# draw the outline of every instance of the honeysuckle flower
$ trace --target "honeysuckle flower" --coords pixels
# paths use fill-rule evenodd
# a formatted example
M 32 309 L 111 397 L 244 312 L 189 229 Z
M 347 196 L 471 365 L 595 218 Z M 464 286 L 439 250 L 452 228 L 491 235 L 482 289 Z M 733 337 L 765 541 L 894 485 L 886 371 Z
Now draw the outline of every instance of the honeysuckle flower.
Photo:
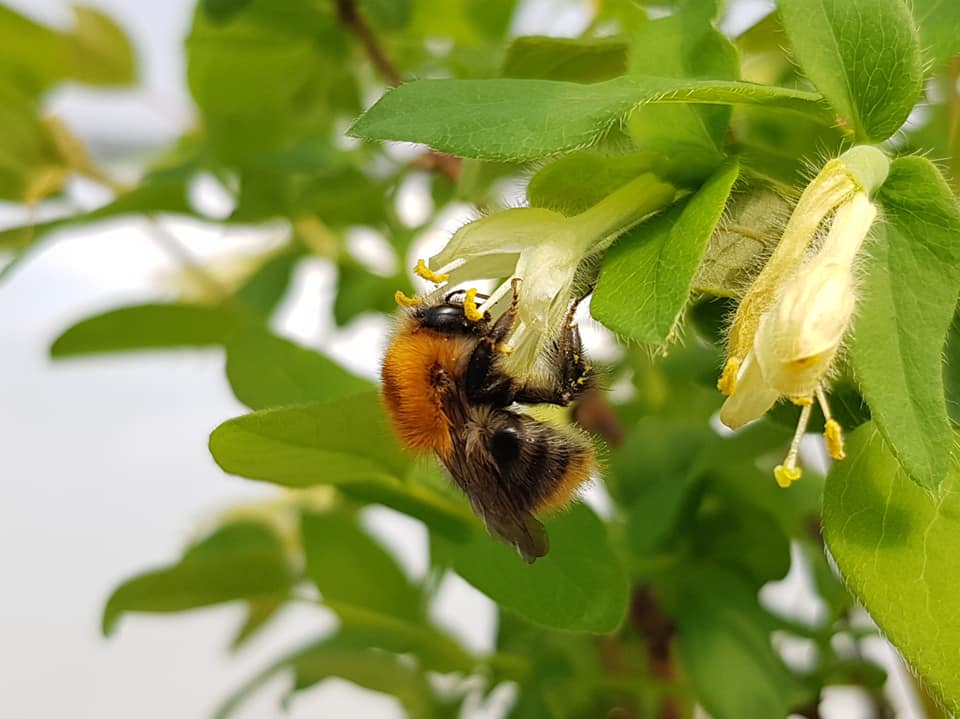
M 521 280 L 517 327 L 504 350 L 509 353 L 514 372 L 523 375 L 534 371 L 548 344 L 557 338 L 571 302 L 582 291 L 582 275 L 618 236 L 652 213 L 667 205 L 675 197 L 676 188 L 651 174 L 645 174 L 631 181 L 582 213 L 570 216 L 542 208 L 514 208 L 476 220 L 460 228 L 442 250 L 427 261 L 421 260 L 414 269 L 417 275 L 438 285 L 436 292 L 485 279 L 503 279 L 487 298 L 476 303 L 477 292 L 471 288 L 464 303 L 468 316 L 478 319 L 488 310 L 493 317 L 505 310 L 511 300 L 511 283 L 516 277 Z M 404 304 L 415 301 L 398 294 L 398 301 Z
M 734 430 L 766 413 L 780 397 L 786 397 L 803 408 L 786 460 L 774 470 L 777 483 L 785 487 L 801 476 L 796 457 L 816 400 L 826 420 L 825 437 L 828 453 L 836 460 L 844 457 L 841 427 L 831 415 L 823 387 L 856 309 L 855 259 L 875 219 L 876 209 L 869 199 L 869 192 L 884 182 L 888 165 L 886 155 L 871 147 L 857 147 L 827 165 L 801 197 L 776 251 L 744 298 L 731 329 L 728 360 L 717 387 L 729 397 L 721 409 L 720 420 Z M 828 233 L 812 257 L 807 257 L 822 221 L 833 212 Z

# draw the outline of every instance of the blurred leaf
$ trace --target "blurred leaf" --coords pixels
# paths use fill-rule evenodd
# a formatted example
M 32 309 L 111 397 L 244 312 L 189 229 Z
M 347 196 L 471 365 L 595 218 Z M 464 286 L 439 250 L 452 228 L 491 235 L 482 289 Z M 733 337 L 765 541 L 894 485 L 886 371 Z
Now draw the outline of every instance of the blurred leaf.
M 392 277 L 384 277 L 370 273 L 352 261 L 345 261 L 338 264 L 339 280 L 333 310 L 335 322 L 340 326 L 344 326 L 363 313 L 374 311 L 389 313 L 396 311 L 397 306 L 394 298 L 395 292 L 399 289 L 410 292 L 410 281 L 405 274 Z
M 454 544 L 436 536 L 432 536 L 432 546 L 438 561 L 448 561 L 457 573 L 503 607 L 514 611 L 533 623 L 553 628 L 600 633 L 614 631 L 623 619 L 628 599 L 626 578 L 622 566 L 609 544 L 605 526 L 586 505 L 578 504 L 546 522 L 551 544 L 550 553 L 532 565 L 525 565 L 513 549 L 482 533 L 476 533 L 468 543 Z
M 250 328 L 233 335 L 226 344 L 226 373 L 235 397 L 253 410 L 277 406 L 329 400 L 371 390 L 371 384 L 347 371 L 334 361 L 315 351 L 304 348 L 259 328 Z
M 73 6 L 76 22 L 73 32 L 66 36 L 66 66 L 69 70 L 70 79 L 89 84 L 105 86 L 120 86 L 133 84 L 136 80 L 136 61 L 133 49 L 123 30 L 106 15 L 93 8 L 81 6 Z
M 312 686 L 328 678 L 339 677 L 367 689 L 396 697 L 412 719 L 433 717 L 430 696 L 430 689 L 421 671 L 393 654 L 376 651 L 358 645 L 349 629 L 341 629 L 337 634 L 310 645 L 282 658 L 248 681 L 225 701 L 215 714 L 215 719 L 228 719 L 246 699 L 270 679 L 279 673 L 292 670 L 294 674 L 292 693 Z
M 289 247 L 281 250 L 266 259 L 246 280 L 234 295 L 234 300 L 268 318 L 287 293 L 293 271 L 305 252 L 300 247 Z
M 201 0 L 201 6 L 206 13 L 209 19 L 214 22 L 227 22 L 235 15 L 249 5 L 252 0 Z
M 739 80 L 739 61 L 736 50 L 727 38 L 714 27 L 711 21 L 716 8 L 688 3 L 671 16 L 654 20 L 641 26 L 631 37 L 630 73 L 636 75 L 652 75 L 682 79 L 690 77 Z M 726 106 L 697 106 L 677 107 L 649 104 L 632 111 L 627 124 L 629 135 L 642 150 L 655 148 L 660 152 L 685 152 L 698 158 L 699 162 L 719 163 L 723 159 L 731 108 Z
M 111 634 L 120 616 L 128 612 L 176 612 L 235 600 L 284 595 L 292 586 L 293 578 L 281 540 L 264 525 L 248 522 L 235 522 L 221 527 L 204 539 L 189 548 L 177 564 L 140 575 L 121 584 L 111 595 L 104 610 L 102 629 L 105 635 Z
M 32 203 L 60 190 L 67 177 L 67 164 L 55 142 L 49 127 L 39 118 L 39 108 L 20 91 L 9 85 L 0 76 L 0 199 L 26 203 Z M 28 245 L 33 239 L 33 228 L 16 228 L 0 232 L 0 247 L 6 246 L 16 248 Z
M 767 582 L 782 579 L 790 568 L 790 539 L 772 515 L 741 503 L 735 495 L 716 505 L 717 497 L 712 497 L 704 503 L 693 527 L 695 550 L 698 557 L 735 572 L 753 588 L 758 589 Z M 762 476 L 753 478 L 763 481 L 770 478 Z
M 94 8 L 77 5 L 73 8 L 75 23 L 74 28 L 66 32 L 60 32 L 40 24 L 8 8 L 0 6 L 0 84 L 10 83 L 31 98 L 35 98 L 55 84 L 68 80 L 95 85 L 110 86 L 131 84 L 137 79 L 133 50 L 122 29 L 107 16 Z
M 0 248 L 23 248 L 42 238 L 51 231 L 66 227 L 77 227 L 104 220 L 136 214 L 163 212 L 193 215 L 193 210 L 188 201 L 187 193 L 188 177 L 175 175 L 166 177 L 145 180 L 135 188 L 119 195 L 111 202 L 97 209 L 58 219 L 4 230 L 0 230 Z M 4 159 L 0 154 L 0 192 L 4 192 Z M 4 112 L 4 104 L 0 101 L 0 123 Z M 5 139 L 0 134 L 0 144 Z
M 673 531 L 682 506 L 699 475 L 694 470 L 700 450 L 716 436 L 709 428 L 700 424 L 669 422 L 659 417 L 642 418 L 630 433 L 624 444 L 612 453 L 607 483 L 613 495 L 627 512 L 627 537 L 632 554 L 641 556 L 656 549 L 660 542 Z
M 954 458 L 948 478 L 935 495 L 910 482 L 874 424 L 865 424 L 849 437 L 846 461 L 835 463 L 826 483 L 823 513 L 824 532 L 828 546 L 853 594 L 862 602 L 885 635 L 893 642 L 943 703 L 954 713 L 960 711 L 960 658 L 954 648 L 960 645 L 960 600 L 956 591 L 956 558 L 960 548 L 960 463 Z
M 252 600 L 247 603 L 246 617 L 231 642 L 230 647 L 232 651 L 239 650 L 271 620 L 286 603 L 286 598 L 278 597 L 265 598 Z
M 960 289 L 960 216 L 955 199 L 935 167 L 924 157 L 903 157 L 892 162 L 890 175 L 877 195 L 884 209 L 884 222 L 877 225 L 878 240 L 868 244 L 867 280 L 864 286 L 850 350 L 853 367 L 878 429 L 884 435 L 896 457 L 914 481 L 930 489 L 936 488 L 945 476 L 954 440 L 945 403 L 942 365 L 944 348 Z
M 715 565 L 690 563 L 673 577 L 664 598 L 677 625 L 680 653 L 685 671 L 694 687 L 698 700 L 714 719 L 742 719 L 746 717 L 785 717 L 802 696 L 796 682 L 771 646 L 765 613 L 758 606 L 755 591 L 736 575 Z
M 877 143 L 886 139 L 899 129 L 920 97 L 922 89 L 922 69 L 918 37 L 914 21 L 902 0 L 780 0 L 778 6 L 793 52 L 804 72 L 843 118 L 859 142 Z
M 410 82 L 388 92 L 352 125 L 348 133 L 361 139 L 419 142 L 458 156 L 497 160 L 531 160 L 591 145 L 642 102 L 713 104 L 756 103 L 786 108 L 821 117 L 820 95 L 803 91 L 720 80 L 700 80 L 629 76 L 587 85 L 560 81 L 517 79 L 467 80 L 422 80 Z
M 387 30 L 393 31 L 401 29 L 410 22 L 412 15 L 412 5 L 411 0 L 359 0 L 360 7 L 369 18 L 374 26 Z
M 340 60 L 348 49 L 346 36 L 339 28 L 331 6 L 299 0 L 251 0 L 240 8 L 232 7 L 227 21 L 213 22 L 203 8 L 198 9 L 186 42 L 189 88 L 201 111 L 208 140 L 218 158 L 231 163 L 243 162 L 265 152 L 290 144 L 307 135 L 322 132 L 332 122 L 331 107 L 339 84 L 352 81 L 352 75 L 340 71 Z
M 334 605 L 339 602 L 387 615 L 414 621 L 422 618 L 421 594 L 410 582 L 391 555 L 387 552 L 350 518 L 341 514 L 306 512 L 301 517 L 301 530 L 306 562 L 306 573 L 321 593 L 325 602 Z
M 508 48 L 500 76 L 510 78 L 537 78 L 586 83 L 598 82 L 622 75 L 627 69 L 627 43 L 614 38 L 560 38 L 541 36 L 523 36 L 513 40 Z
M 87 354 L 194 346 L 222 345 L 236 328 L 238 316 L 223 307 L 209 305 L 171 304 L 138 305 L 116 309 L 82 320 L 65 331 L 55 340 L 50 350 L 51 356 L 56 358 Z
M 639 225 L 618 240 L 604 258 L 602 270 L 591 304 L 591 315 L 615 332 L 641 342 L 664 344 L 669 342 L 688 299 L 694 277 L 700 265 L 707 245 L 721 217 L 732 187 L 738 176 L 739 166 L 735 161 L 722 166 L 692 198 Z
M 924 58 L 930 61 L 932 70 L 936 70 L 960 51 L 960 5 L 952 0 L 911 0 L 908 6 L 912 9 L 918 25 Z

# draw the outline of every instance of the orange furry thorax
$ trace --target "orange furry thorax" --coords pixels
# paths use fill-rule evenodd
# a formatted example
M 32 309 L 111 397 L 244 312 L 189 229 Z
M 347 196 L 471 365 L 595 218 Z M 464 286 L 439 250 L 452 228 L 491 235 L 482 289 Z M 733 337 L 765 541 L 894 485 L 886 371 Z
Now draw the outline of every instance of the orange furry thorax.
M 444 410 L 442 391 L 435 381 L 437 371 L 442 370 L 453 382 L 457 382 L 475 343 L 472 339 L 443 334 L 417 326 L 415 322 L 409 322 L 400 328 L 387 349 L 382 368 L 382 397 L 401 443 L 409 449 L 417 451 L 433 451 L 445 458 L 452 451 L 451 422 Z

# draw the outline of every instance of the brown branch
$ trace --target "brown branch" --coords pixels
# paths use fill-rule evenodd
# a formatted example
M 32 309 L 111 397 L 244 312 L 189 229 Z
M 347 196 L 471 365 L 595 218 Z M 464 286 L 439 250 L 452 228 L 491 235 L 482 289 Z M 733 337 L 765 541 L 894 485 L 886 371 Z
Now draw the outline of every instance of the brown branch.
M 672 656 L 671 647 L 676 628 L 669 616 L 664 612 L 650 586 L 636 587 L 632 593 L 629 613 L 630 623 L 644 638 L 648 658 L 653 675 L 662 682 L 669 683 L 675 680 L 675 669 Z M 681 719 L 683 712 L 681 704 L 675 697 L 664 697 L 661 702 L 657 719 Z
M 415 158 L 411 164 L 414 168 L 431 172 L 439 172 L 446 176 L 453 184 L 457 183 L 459 179 L 462 167 L 463 158 L 431 150 Z
M 616 447 L 623 443 L 625 436 L 623 428 L 616 414 L 607 401 L 604 393 L 597 389 L 591 389 L 580 398 L 574 410 L 574 420 L 583 428 L 601 435 L 611 447 Z
M 354 0 L 336 0 L 336 6 L 339 21 L 347 30 L 356 36 L 363 46 L 367 55 L 373 63 L 384 80 L 391 86 L 395 87 L 401 84 L 402 80 L 398 72 L 384 52 L 370 28 L 359 12 Z

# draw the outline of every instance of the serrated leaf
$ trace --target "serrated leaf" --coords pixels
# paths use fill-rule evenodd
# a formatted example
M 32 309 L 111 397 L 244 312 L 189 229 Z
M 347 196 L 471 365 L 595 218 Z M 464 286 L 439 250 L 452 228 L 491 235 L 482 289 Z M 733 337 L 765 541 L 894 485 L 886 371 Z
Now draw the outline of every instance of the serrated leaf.
M 659 344 L 667 343 L 688 300 L 692 283 L 703 258 L 706 246 L 720 219 L 739 170 L 737 162 L 729 162 L 720 168 L 690 199 L 639 225 L 619 239 L 604 259 L 599 281 L 591 302 L 591 314 L 599 321 L 614 331 L 638 341 Z
M 514 549 L 478 532 L 466 543 L 454 544 L 438 537 L 432 537 L 435 556 L 447 560 L 457 573 L 504 608 L 512 610 L 534 624 L 560 629 L 603 633 L 615 630 L 623 620 L 628 598 L 627 580 L 619 560 L 610 546 L 605 526 L 587 506 L 579 504 L 546 522 L 551 544 L 550 553 L 532 565 L 524 564 Z
M 826 483 L 823 510 L 823 522 L 826 541 L 851 591 L 860 600 L 883 631 L 952 713 L 960 712 L 960 657 L 955 650 L 960 644 L 960 597 L 956 590 L 956 560 L 960 546 L 960 464 L 954 459 L 948 480 L 933 494 L 910 482 L 874 424 L 868 422 L 849 436 L 846 461 L 835 463 Z
M 960 215 L 955 200 L 935 167 L 925 158 L 907 157 L 893 161 L 889 177 L 877 196 L 884 209 L 884 222 L 877 227 L 877 237 L 868 244 L 867 279 L 862 288 L 850 349 L 852 365 L 877 426 L 912 479 L 927 488 L 935 488 L 946 474 L 953 438 L 945 404 L 942 365 L 945 342 L 960 290 Z
M 371 383 L 350 373 L 335 362 L 318 352 L 301 347 L 290 341 L 276 336 L 261 328 L 251 328 L 231 336 L 226 345 L 226 373 L 235 397 L 253 410 L 286 405 L 325 401 L 369 391 L 372 387 Z
M 420 142 L 454 155 L 484 159 L 525 161 L 590 146 L 640 104 L 648 102 L 726 104 L 753 103 L 795 110 L 828 121 L 824 116 L 819 94 L 740 82 L 627 76 L 592 84 L 583 84 L 545 80 L 509 79 L 475 80 L 421 80 L 407 83 L 387 93 L 352 125 L 347 134 L 363 139 Z
M 910 5 L 919 28 L 924 57 L 930 61 L 933 69 L 937 69 L 960 51 L 960 4 L 952 0 L 911 0 Z
M 422 619 L 421 595 L 401 570 L 393 557 L 350 518 L 341 514 L 305 512 L 301 517 L 301 533 L 306 562 L 306 574 L 320 592 L 325 602 L 333 605 L 340 602 L 359 608 L 412 621 Z
M 561 38 L 541 36 L 525 36 L 514 39 L 508 48 L 500 76 L 511 78 L 535 78 L 585 83 L 597 82 L 622 75 L 627 69 L 628 46 L 624 41 L 613 38 Z
M 50 350 L 51 356 L 57 358 L 87 354 L 181 347 L 220 345 L 224 343 L 236 328 L 238 319 L 236 314 L 222 307 L 211 305 L 171 304 L 138 305 L 116 309 L 82 320 L 65 331 L 55 340 Z
M 237 522 L 224 526 L 188 549 L 177 564 L 137 576 L 121 584 L 111 595 L 104 610 L 102 625 L 104 635 L 111 633 L 122 614 L 129 612 L 176 612 L 241 599 L 250 599 L 284 595 L 293 584 L 294 576 L 289 566 L 283 544 L 273 531 L 262 525 L 250 522 Z
M 778 7 L 795 56 L 806 75 L 842 117 L 859 142 L 877 143 L 886 139 L 899 129 L 920 97 L 923 77 L 918 35 L 913 18 L 902 0 L 779 0 Z

